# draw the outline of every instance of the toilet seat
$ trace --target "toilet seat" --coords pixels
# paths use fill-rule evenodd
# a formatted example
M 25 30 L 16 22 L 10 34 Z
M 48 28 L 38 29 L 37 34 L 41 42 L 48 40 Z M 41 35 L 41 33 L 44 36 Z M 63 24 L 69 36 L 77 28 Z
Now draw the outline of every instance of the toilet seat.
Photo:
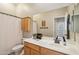
M 24 45 L 17 45 L 13 48 L 12 49 L 12 50 L 16 50 L 20 49 L 24 47 Z

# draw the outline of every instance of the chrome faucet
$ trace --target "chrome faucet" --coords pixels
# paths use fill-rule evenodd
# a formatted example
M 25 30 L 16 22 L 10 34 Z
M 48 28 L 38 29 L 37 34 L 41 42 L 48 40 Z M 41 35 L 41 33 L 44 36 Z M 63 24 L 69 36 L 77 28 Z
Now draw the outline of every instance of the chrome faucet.
M 64 46 L 66 46 L 66 40 L 64 36 L 63 37 Z
M 59 38 L 58 40 L 58 35 L 55 40 L 56 41 L 54 42 L 59 44 L 60 42 Z
M 55 44 L 56 43 L 60 44 L 60 40 L 61 41 L 58 37 L 58 35 L 55 40 Z M 64 45 L 66 46 L 66 40 L 64 36 L 62 37 Z

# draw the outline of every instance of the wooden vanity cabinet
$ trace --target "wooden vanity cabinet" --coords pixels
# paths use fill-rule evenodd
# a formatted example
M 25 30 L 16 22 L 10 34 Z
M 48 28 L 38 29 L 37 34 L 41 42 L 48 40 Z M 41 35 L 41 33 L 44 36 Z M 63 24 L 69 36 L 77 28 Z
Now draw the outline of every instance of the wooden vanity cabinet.
M 64 55 L 64 53 L 61 53 L 57 51 L 52 50 L 45 48 L 41 47 L 41 55 Z
M 24 55 L 40 55 L 40 47 L 36 45 L 26 42 L 24 44 Z
M 24 45 L 24 55 L 65 55 L 65 54 L 54 50 L 50 50 L 50 49 L 39 46 L 31 43 L 25 42 Z
M 40 55 L 40 51 L 38 51 L 31 49 L 31 55 Z

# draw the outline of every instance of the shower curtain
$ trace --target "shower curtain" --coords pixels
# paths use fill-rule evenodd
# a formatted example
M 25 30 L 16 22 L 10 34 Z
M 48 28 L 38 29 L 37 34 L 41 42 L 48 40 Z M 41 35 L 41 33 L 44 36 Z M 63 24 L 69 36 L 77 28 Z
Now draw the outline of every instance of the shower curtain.
M 2 14 L 0 14 L 0 55 L 10 54 L 8 53 L 10 53 L 12 48 L 17 44 L 21 43 L 22 35 L 20 24 L 21 19 L 10 16 Z

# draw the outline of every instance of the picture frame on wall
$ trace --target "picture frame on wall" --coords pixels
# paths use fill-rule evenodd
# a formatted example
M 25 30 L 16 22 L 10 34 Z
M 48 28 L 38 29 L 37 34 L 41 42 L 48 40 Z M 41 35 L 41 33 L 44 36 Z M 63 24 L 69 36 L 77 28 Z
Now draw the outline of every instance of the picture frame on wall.
M 40 29 L 48 29 L 46 20 L 43 20 L 41 21 L 41 25 Z

